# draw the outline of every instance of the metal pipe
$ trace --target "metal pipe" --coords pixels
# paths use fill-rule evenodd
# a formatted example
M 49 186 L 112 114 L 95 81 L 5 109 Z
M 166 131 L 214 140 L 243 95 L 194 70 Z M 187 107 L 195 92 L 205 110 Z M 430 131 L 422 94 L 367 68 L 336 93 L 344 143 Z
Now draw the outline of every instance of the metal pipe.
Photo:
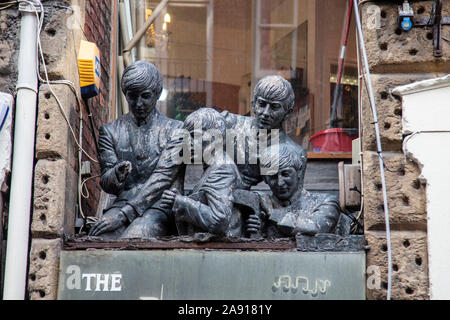
M 129 40 L 133 38 L 133 30 L 132 23 L 131 10 L 130 1 L 128 0 L 124 0 L 125 10 L 125 14 L 126 18 L 127 28 L 129 36 Z M 132 55 L 133 62 L 136 61 L 136 50 L 134 47 L 131 52 L 131 57 Z
M 384 160 L 382 152 L 380 133 L 373 89 L 367 55 L 361 23 L 358 7 L 358 0 L 354 0 L 355 14 L 360 47 L 363 59 L 368 91 L 375 129 L 377 148 L 377 152 L 379 156 L 379 160 L 384 206 L 385 219 L 388 257 L 388 277 L 387 300 L 391 300 L 392 272 L 392 259 L 391 242 L 390 227 L 388 206 L 385 176 L 384 165 Z
M 37 61 L 38 54 L 37 49 L 38 23 L 36 12 L 41 4 L 39 0 L 35 0 L 36 5 L 35 9 L 30 3 L 21 3 L 19 9 L 21 13 L 20 34 L 20 49 L 18 61 L 18 74 L 13 155 L 12 174 L 9 210 L 7 243 L 3 300 L 24 300 L 25 295 L 27 272 L 29 232 L 33 174 L 35 138 L 37 97 L 38 88 Z
M 124 45 L 130 41 L 127 24 L 125 4 L 121 1 L 119 4 L 119 16 L 120 34 L 123 47 Z
M 206 63 L 207 75 L 206 73 L 207 81 L 207 86 L 206 91 L 207 95 L 206 100 L 206 104 L 209 108 L 213 106 L 213 81 L 214 69 L 213 65 L 214 61 L 214 34 L 213 30 L 214 22 L 214 0 L 210 0 L 207 9 L 207 18 L 206 25 L 207 23 L 206 34 L 207 39 L 206 56 L 207 60 Z
M 132 62 L 130 56 L 130 52 L 137 44 L 150 26 L 161 13 L 163 10 L 167 5 L 170 0 L 162 0 L 154 10 L 141 29 L 139 29 L 131 40 L 125 47 L 123 50 L 123 55 L 124 59 L 125 67 L 129 66 Z
M 344 69 L 345 57 L 348 41 L 351 20 L 353 8 L 353 1 L 349 0 L 347 9 L 345 22 L 344 27 L 343 39 L 341 49 L 338 66 L 337 77 L 336 84 L 333 97 L 333 102 L 331 108 L 330 118 L 330 122 L 329 127 L 332 128 L 338 127 L 339 123 L 338 124 L 339 120 L 337 116 L 338 106 L 342 106 L 342 98 L 343 88 L 341 84 L 341 80 Z
M 118 94 L 120 95 L 121 106 L 122 114 L 127 114 L 129 111 L 129 107 L 126 99 L 125 96 L 121 90 L 118 90 Z M 118 72 L 118 81 L 119 85 L 121 83 L 121 79 L 123 75 L 124 69 L 124 63 L 123 58 L 122 56 L 118 56 L 117 62 Z
M 130 1 L 130 8 L 131 18 L 132 30 L 132 34 L 136 34 L 135 33 L 137 29 L 136 24 L 136 12 L 137 14 L 136 5 L 136 1 Z
M 136 30 L 140 30 L 145 23 L 146 15 L 145 1 L 143 0 L 136 0 L 135 3 L 136 9 L 135 16 Z M 145 48 L 146 44 L 145 41 L 145 37 L 142 37 L 138 43 L 137 50 L 137 59 L 141 60 L 145 59 Z

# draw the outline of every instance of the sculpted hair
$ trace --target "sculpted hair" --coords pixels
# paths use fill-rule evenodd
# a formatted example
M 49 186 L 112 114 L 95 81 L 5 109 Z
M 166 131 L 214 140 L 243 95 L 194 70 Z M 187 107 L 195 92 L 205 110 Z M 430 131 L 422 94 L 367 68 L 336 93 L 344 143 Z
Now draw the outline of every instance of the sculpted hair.
M 254 89 L 254 100 L 258 96 L 263 97 L 270 100 L 275 100 L 283 102 L 283 106 L 287 113 L 289 113 L 293 111 L 295 100 L 295 95 L 293 89 L 291 85 L 287 80 L 280 76 L 277 75 L 273 76 L 267 76 L 258 81 Z M 256 103 L 253 100 L 252 103 Z
M 184 128 L 189 131 L 192 131 L 195 127 L 196 124 L 201 124 L 202 130 L 217 129 L 224 137 L 226 129 L 226 125 L 224 117 L 220 113 L 215 110 L 211 108 L 200 108 L 194 112 L 189 115 L 184 122 Z
M 161 93 L 163 88 L 163 81 L 160 73 L 156 67 L 152 63 L 144 61 L 137 61 L 125 69 L 121 80 L 121 87 L 124 94 L 130 90 L 143 90 L 150 89 L 155 92 L 158 97 Z
M 292 167 L 298 172 L 303 172 L 302 179 L 306 170 L 307 158 L 305 152 L 299 152 L 299 150 L 292 145 L 287 143 L 283 143 L 278 146 L 278 150 L 273 146 L 268 147 L 265 151 L 262 152 L 260 159 L 260 164 L 262 168 L 270 168 L 273 163 L 278 162 L 279 170 L 283 168 Z

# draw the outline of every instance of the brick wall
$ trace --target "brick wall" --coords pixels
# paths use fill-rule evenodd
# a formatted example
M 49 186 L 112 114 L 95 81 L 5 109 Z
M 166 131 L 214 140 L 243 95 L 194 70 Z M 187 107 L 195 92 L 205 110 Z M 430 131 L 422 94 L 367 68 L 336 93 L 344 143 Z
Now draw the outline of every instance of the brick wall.
M 101 77 L 100 94 L 93 98 L 89 99 L 88 104 L 94 120 L 94 131 L 88 116 L 88 111 L 85 105 L 83 109 L 83 129 L 83 146 L 90 155 L 96 158 L 97 152 L 95 144 L 98 136 L 98 128 L 102 125 L 110 121 L 110 107 L 113 100 L 111 86 L 112 83 L 111 78 L 112 71 L 111 67 L 112 39 L 112 0 L 87 0 L 85 10 L 86 14 L 85 18 L 84 33 L 88 41 L 95 42 L 99 48 L 100 52 L 101 68 Z M 88 181 L 86 184 L 90 197 L 83 200 L 83 210 L 88 215 L 95 215 L 101 190 L 98 178 Z M 91 163 L 92 175 L 100 175 L 100 168 L 98 164 Z M 83 155 L 82 161 L 88 161 L 87 157 Z M 93 132 L 95 132 L 95 139 L 93 133 Z

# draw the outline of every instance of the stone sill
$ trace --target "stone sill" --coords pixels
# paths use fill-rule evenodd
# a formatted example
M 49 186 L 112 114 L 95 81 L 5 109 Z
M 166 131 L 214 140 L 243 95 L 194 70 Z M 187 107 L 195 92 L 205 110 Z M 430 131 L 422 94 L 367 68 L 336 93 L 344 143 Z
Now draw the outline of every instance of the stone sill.
M 295 240 L 290 238 L 275 239 L 271 240 L 263 239 L 252 239 L 242 238 L 230 239 L 218 238 L 209 234 L 198 234 L 193 237 L 186 236 L 180 237 L 167 237 L 150 240 L 136 239 L 126 240 L 104 241 L 99 237 L 82 237 L 67 239 L 64 243 L 63 250 L 70 251 L 95 249 L 114 250 L 159 250 L 192 249 L 229 250 L 256 251 L 291 251 L 314 252 L 360 252 L 365 250 L 365 240 L 364 235 L 351 235 L 344 237 L 331 234 L 319 234 L 315 236 L 311 236 L 297 235 Z

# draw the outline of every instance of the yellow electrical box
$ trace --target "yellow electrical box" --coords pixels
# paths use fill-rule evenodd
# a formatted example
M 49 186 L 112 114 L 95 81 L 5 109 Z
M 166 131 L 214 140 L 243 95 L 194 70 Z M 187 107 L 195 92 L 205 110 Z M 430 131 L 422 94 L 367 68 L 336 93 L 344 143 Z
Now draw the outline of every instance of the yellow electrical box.
M 99 50 L 95 43 L 82 40 L 81 43 L 78 57 L 78 61 L 80 81 L 81 93 L 83 97 L 87 99 L 95 96 L 99 94 L 100 90 L 100 55 Z

